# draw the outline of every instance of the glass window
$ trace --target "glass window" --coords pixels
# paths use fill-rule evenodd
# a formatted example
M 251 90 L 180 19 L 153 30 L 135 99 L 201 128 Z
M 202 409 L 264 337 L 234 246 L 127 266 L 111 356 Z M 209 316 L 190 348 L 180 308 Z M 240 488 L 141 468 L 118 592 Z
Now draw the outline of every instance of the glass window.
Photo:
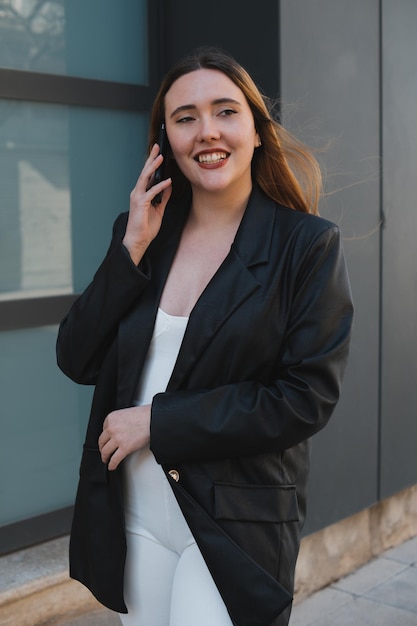
M 146 145 L 147 115 L 136 113 L 9 101 L 0 101 L 0 170 L 3 174 L 0 189 L 0 300 L 77 292 L 85 287 L 106 249 L 111 233 L 111 226 L 116 214 L 129 208 L 129 194 L 143 163 Z
M 73 285 L 75 293 L 82 291 L 91 279 L 94 272 L 105 255 L 111 237 L 113 222 L 118 214 L 129 209 L 129 197 L 144 163 L 147 143 L 148 123 L 148 115 L 144 113 L 123 112 L 101 109 L 85 109 L 78 107 L 71 107 L 69 113 L 70 157 L 69 165 L 71 184 L 71 211 L 73 254 Z
M 137 84 L 148 84 L 148 73 L 147 0 L 123 0 L 119 2 L 112 0 L 0 0 L 0 67 Z
M 108 246 L 112 225 L 117 214 L 129 208 L 129 197 L 145 158 L 148 119 L 146 114 L 63 106 L 0 101 L 0 166 L 2 173 L 0 192 L 0 300 L 13 299 L 30 295 L 47 295 L 52 292 L 81 291 L 90 281 Z M 0 333 L 0 396 L 7 415 L 0 443 L 0 452 L 9 469 L 10 479 L 0 494 L 1 507 L 0 526 L 71 505 L 74 499 L 82 441 L 91 398 L 91 388 L 80 388 L 66 378 L 56 367 L 55 345 L 57 328 L 51 326 Z M 17 456 L 16 449 L 25 451 Z
M 2 174 L 2 184 L 0 188 L 0 293 L 2 298 L 11 298 L 72 292 L 72 270 L 69 177 L 68 164 L 68 110 L 64 107 L 37 105 L 0 100 L 0 167 Z
M 9 524 L 72 505 L 75 495 L 83 436 L 88 415 L 92 388 L 79 388 L 66 378 L 56 367 L 55 348 L 57 327 L 47 327 L 0 333 L 0 394 L 3 406 L 8 408 L 2 412 L 2 435 L 0 439 L 0 452 L 3 479 L 0 488 L 0 526 Z
M 147 113 L 101 108 L 92 108 L 0 99 L 0 313 L 28 308 L 27 298 L 46 298 L 46 307 L 55 303 L 47 296 L 81 292 L 91 279 L 109 244 L 112 225 L 117 215 L 129 209 L 129 196 L 144 162 L 147 142 L 148 117 Z M 6 418 L 0 444 L 0 455 L 9 471 L 9 480 L 0 489 L 0 527 L 69 506 L 74 502 L 80 456 L 92 393 L 91 387 L 76 386 L 57 369 L 55 356 L 56 326 L 44 326 L 0 332 L 0 395 Z M 0 0 L 0 68 L 59 75 L 141 85 L 148 85 L 148 0 Z M 8 300 L 23 300 L 16 306 L 6 304 Z

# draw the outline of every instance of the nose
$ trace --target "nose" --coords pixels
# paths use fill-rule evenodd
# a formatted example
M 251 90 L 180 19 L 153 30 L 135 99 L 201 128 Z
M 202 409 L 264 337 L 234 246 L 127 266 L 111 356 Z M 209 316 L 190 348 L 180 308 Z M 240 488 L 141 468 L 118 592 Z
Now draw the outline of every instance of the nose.
M 215 119 L 211 115 L 201 116 L 198 136 L 198 140 L 202 142 L 206 141 L 209 142 L 213 140 L 218 140 L 220 137 L 220 131 Z

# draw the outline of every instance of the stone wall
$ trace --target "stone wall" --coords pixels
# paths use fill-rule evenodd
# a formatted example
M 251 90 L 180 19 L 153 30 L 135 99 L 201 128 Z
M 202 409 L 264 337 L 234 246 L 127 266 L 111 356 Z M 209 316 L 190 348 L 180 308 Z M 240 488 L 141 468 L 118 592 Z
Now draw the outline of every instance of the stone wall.
M 330 584 L 355 570 L 386 550 L 399 544 L 417 535 L 417 485 L 415 485 L 356 514 L 306 537 L 302 541 L 296 571 L 296 586 L 295 603 L 314 592 Z

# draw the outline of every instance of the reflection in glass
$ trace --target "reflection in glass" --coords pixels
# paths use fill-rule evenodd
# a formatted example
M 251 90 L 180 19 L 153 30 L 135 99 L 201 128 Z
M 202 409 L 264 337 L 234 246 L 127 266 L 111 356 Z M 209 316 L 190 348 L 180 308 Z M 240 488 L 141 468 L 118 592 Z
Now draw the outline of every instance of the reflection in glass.
M 148 80 L 147 71 L 148 61 L 147 0 L 125 0 L 121 3 L 114 0 L 0 0 L 0 67 L 138 84 L 146 84 Z
M 66 47 L 65 36 L 65 17 L 64 0 L 0 0 L 0 66 L 32 71 L 44 71 L 57 74 L 66 73 L 65 51 Z
M 2 184 L 0 188 L 0 299 L 37 296 L 72 292 L 72 278 L 70 196 L 68 178 L 68 125 L 66 108 L 49 105 L 25 104 L 8 101 L 0 102 L 0 170 L 2 174 Z

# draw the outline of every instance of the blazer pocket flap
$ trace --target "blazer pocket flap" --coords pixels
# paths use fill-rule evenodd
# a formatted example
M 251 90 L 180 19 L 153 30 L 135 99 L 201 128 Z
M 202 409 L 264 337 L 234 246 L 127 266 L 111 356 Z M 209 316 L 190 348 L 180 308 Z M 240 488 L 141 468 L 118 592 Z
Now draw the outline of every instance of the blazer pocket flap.
M 287 522 L 300 520 L 295 485 L 244 485 L 215 482 L 215 518 L 221 520 L 226 520 L 256 522 Z
M 91 482 L 100 483 L 107 483 L 107 466 L 102 461 L 100 451 L 97 449 L 84 446 L 80 469 L 80 476 Z

